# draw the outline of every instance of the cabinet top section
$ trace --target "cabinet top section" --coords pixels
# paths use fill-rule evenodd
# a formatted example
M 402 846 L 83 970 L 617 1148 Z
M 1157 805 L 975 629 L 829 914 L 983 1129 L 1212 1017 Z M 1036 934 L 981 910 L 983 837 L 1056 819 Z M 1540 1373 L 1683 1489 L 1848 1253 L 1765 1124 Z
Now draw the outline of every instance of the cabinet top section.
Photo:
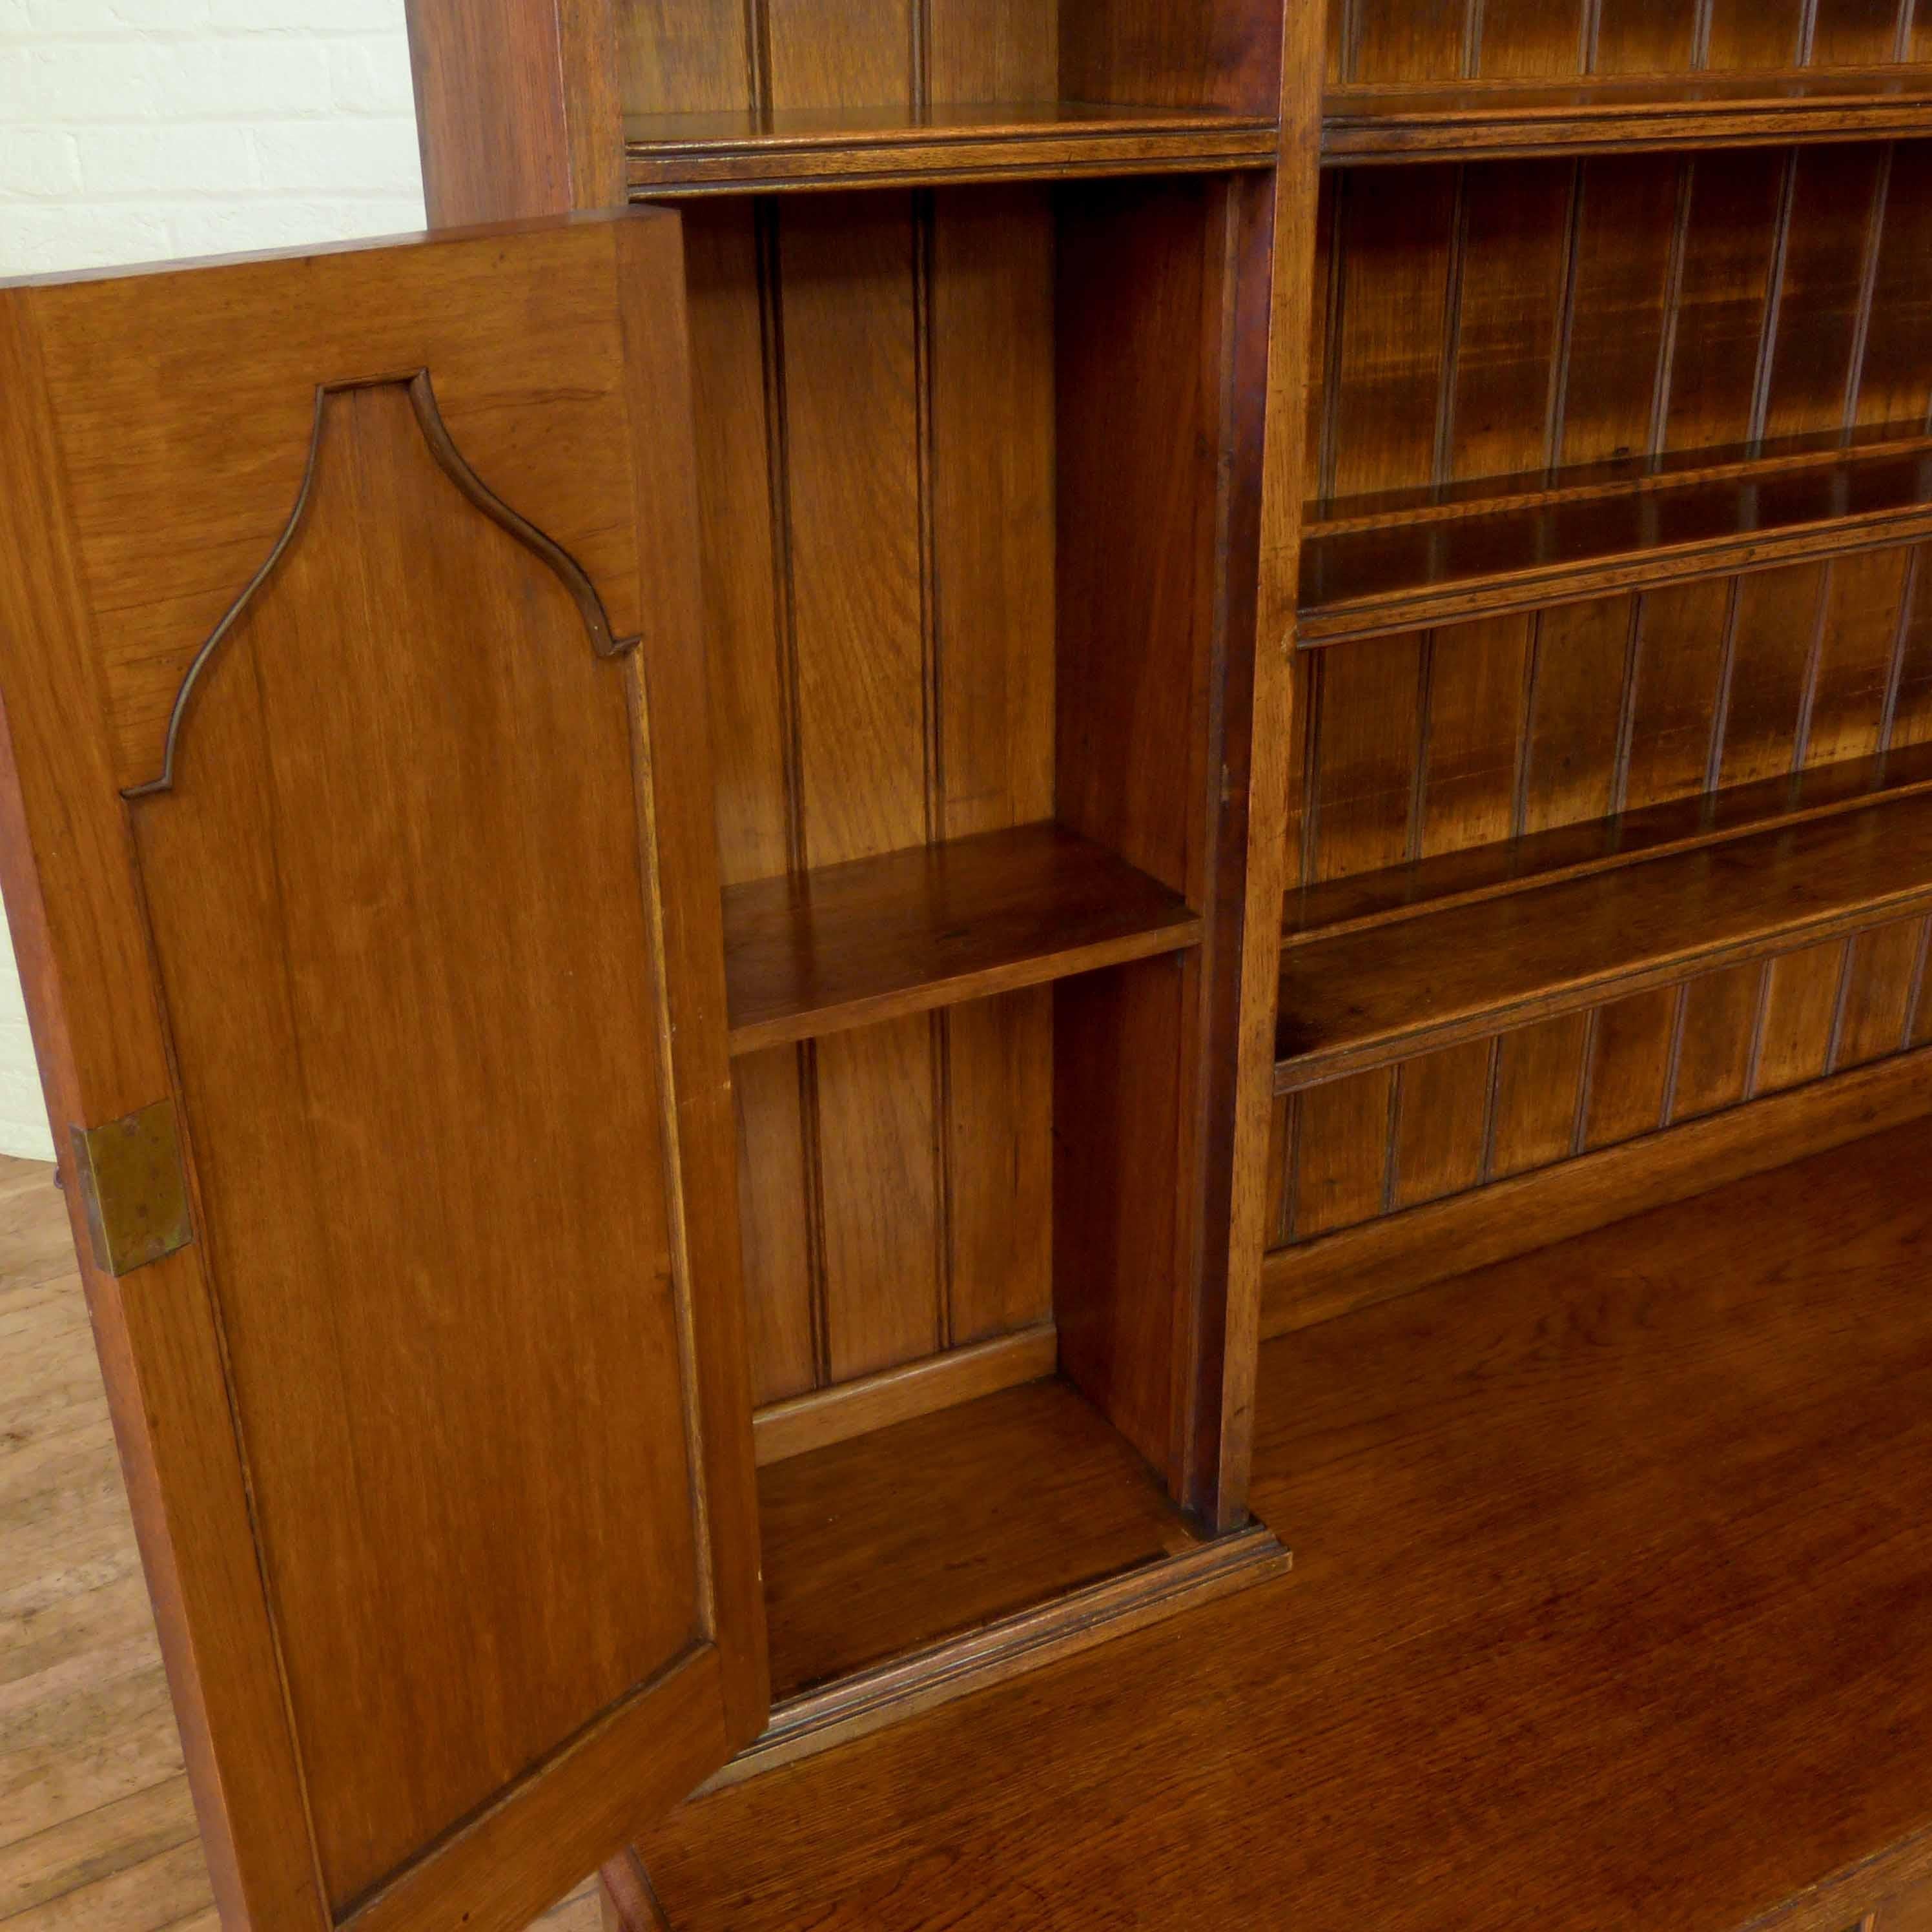
M 1216 109 L 1110 105 L 1065 101 L 946 104 L 910 113 L 903 108 L 822 109 L 627 116 L 626 124 L 626 182 L 632 197 L 1166 172 L 1214 172 L 1273 166 L 1279 151 L 1279 125 L 1273 118 Z

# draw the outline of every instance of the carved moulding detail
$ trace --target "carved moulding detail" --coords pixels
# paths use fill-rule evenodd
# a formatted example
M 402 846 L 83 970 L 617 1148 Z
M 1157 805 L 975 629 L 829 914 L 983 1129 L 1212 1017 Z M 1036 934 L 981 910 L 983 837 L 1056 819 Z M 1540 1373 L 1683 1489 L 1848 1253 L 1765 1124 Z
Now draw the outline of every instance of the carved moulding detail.
M 616 658 L 637 647 L 638 636 L 615 638 L 602 598 L 586 571 L 566 550 L 497 496 L 471 467 L 454 441 L 438 408 L 429 371 L 422 368 L 411 374 L 317 385 L 308 457 L 290 514 L 266 559 L 197 650 L 177 691 L 170 717 L 161 773 L 152 780 L 123 789 L 122 797 L 131 801 L 172 791 L 178 746 L 204 673 L 221 646 L 266 590 L 303 529 L 311 501 L 331 398 L 346 392 L 399 383 L 406 387 L 418 427 L 440 467 L 472 506 L 530 550 L 551 570 L 574 600 L 595 651 L 600 657 Z

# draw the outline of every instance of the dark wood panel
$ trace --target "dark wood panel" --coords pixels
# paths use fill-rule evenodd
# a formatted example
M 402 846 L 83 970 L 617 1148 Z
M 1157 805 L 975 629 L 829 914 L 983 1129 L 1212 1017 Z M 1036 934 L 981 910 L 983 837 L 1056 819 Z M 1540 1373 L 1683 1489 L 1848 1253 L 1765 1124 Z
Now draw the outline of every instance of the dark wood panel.
M 1504 1034 L 1499 1041 L 1496 1097 L 1490 1176 L 1499 1180 L 1551 1164 L 1572 1153 L 1580 1126 L 1579 1110 L 1590 1029 L 1588 1015 L 1576 1012 Z
M 1295 1096 L 1298 1111 L 1296 1190 L 1293 1206 L 1293 1233 L 1299 1240 L 1370 1219 L 1385 1210 L 1394 1075 L 1387 1069 L 1313 1088 Z
M 1720 787 L 1744 786 L 1786 772 L 1802 761 L 1802 732 L 1828 606 L 1829 567 L 1807 566 L 1746 578 L 1741 582 L 1732 620 L 1732 646 L 1717 778 Z
M 819 1209 L 824 1259 L 826 1375 L 837 1383 L 929 1354 L 943 1344 L 945 1306 L 933 1020 L 917 1014 L 839 1034 L 813 1046 L 821 1193 Z
M 1508 840 L 1518 829 L 1519 772 L 1534 649 L 1535 619 L 1514 616 L 1458 626 L 1434 634 L 1428 643 L 1427 717 L 1423 734 L 1422 801 L 1416 852 L 1423 858 Z M 1317 659 L 1321 670 L 1340 660 Z
M 1768 335 L 1759 432 L 1772 438 L 1832 428 L 1850 420 L 1856 392 L 1860 331 L 1869 321 L 1867 304 L 1891 154 L 1886 147 L 1863 145 L 1802 149 L 1794 154 L 1773 327 Z
M 1869 332 L 1861 367 L 1856 410 L 1859 422 L 1924 421 L 1932 400 L 1932 368 L 1928 367 L 1922 347 L 1932 327 L 1932 143 L 1908 141 L 1894 148 L 1887 185 L 1885 218 L 1873 289 Z
M 1816 66 L 1862 65 L 1899 58 L 1900 32 L 1912 12 L 1911 0 L 1816 0 L 1808 59 Z
M 1676 0 L 1598 0 L 1594 38 L 1588 69 L 1594 74 L 1652 75 L 1682 71 L 1697 65 L 1698 9 Z
M 1732 1106 L 1745 1099 L 1750 1090 L 1759 1020 L 1762 1010 L 1768 964 L 1753 962 L 1693 978 L 1683 988 L 1684 1006 L 1670 1110 L 1672 1122 L 1687 1120 Z
M 1479 1040 L 1407 1063 L 1399 1070 L 1390 1205 L 1405 1208 L 1472 1188 L 1484 1178 L 1489 1120 L 1495 1076 L 1495 1043 Z
M 1580 0 L 1481 0 L 1476 58 L 1472 70 L 1485 79 L 1572 77 L 1582 72 L 1586 64 L 1586 45 L 1592 9 Z
M 1623 598 L 1563 607 L 1547 611 L 1539 620 L 1519 830 L 1532 836 L 1555 826 L 1603 817 L 1616 809 L 1628 688 L 1634 665 L 1636 602 Z
M 1553 460 L 1551 440 L 1566 344 L 1572 238 L 1570 229 L 1579 184 L 1574 171 L 1505 165 L 1478 165 L 1464 174 L 1450 394 L 1445 405 L 1432 480 L 1496 476 L 1540 469 Z
M 1399 4 L 1377 4 L 1376 0 L 1354 0 L 1346 72 L 1352 80 L 1373 83 L 1422 80 L 1462 72 L 1468 27 L 1468 0 L 1402 0 Z
M 1395 1059 L 1521 1018 L 1588 1004 L 1611 990 L 1630 994 L 1702 968 L 1738 962 L 1912 910 L 1932 890 L 1932 801 L 1917 799 L 1633 866 L 1610 877 L 1572 880 L 1489 902 L 1454 907 L 1416 918 L 1399 949 L 1372 928 L 1311 941 L 1285 951 L 1280 1006 L 1279 1082 L 1290 1087 Z
M 943 1078 L 946 1180 L 948 1342 L 955 1347 L 1020 1330 L 1052 1316 L 1052 994 L 1045 986 L 957 1008 L 945 1016 Z
M 1834 1069 L 1857 1066 L 1902 1051 L 1910 1044 L 1910 1021 L 1929 928 L 1926 920 L 1907 919 L 1858 935 L 1851 943 L 1846 989 L 1833 1064 Z
M 1884 741 L 1887 706 L 1903 624 L 1907 614 L 1910 552 L 1894 550 L 1838 560 L 1831 566 L 1828 604 L 1806 709 L 1800 752 L 1804 764 L 1814 766 L 1863 758 L 1878 752 Z
M 1622 805 L 1630 813 L 1692 797 L 1704 790 L 1712 776 L 1714 735 L 1718 731 L 1736 603 L 1742 586 L 1721 580 L 1648 592 L 1641 602 L 1636 687 L 1633 698 Z
M 1838 940 L 1782 956 L 1770 962 L 1754 1070 L 1754 1093 L 1770 1093 L 1819 1078 L 1830 1066 L 1847 960 L 1847 942 Z
M 1669 986 L 1597 1008 L 1592 1018 L 1582 1146 L 1586 1151 L 1622 1142 L 1658 1129 L 1664 1123 L 1677 1022 L 1680 989 Z
M 1382 193 L 1372 178 L 1345 178 L 1337 194 L 1334 252 L 1339 285 L 1328 352 L 1332 366 L 1322 494 L 1332 495 L 1396 489 L 1434 479 L 1438 410 L 1444 374 L 1460 176 L 1447 167 L 1418 171 L 1397 196 Z
M 1649 452 L 1654 448 L 1657 393 L 1665 370 L 1673 281 L 1682 255 L 1681 218 L 1688 210 L 1689 178 L 1686 162 L 1676 154 L 1592 159 L 1579 164 L 1575 284 L 1557 457 L 1565 465 L 1584 465 Z
M 1708 30 L 1708 64 L 1714 70 L 1774 70 L 1800 65 L 1806 58 L 1805 27 L 1814 10 L 1809 0 L 1710 0 L 1710 22 Z
M 1319 668 L 1318 724 L 1310 790 L 1312 808 L 1304 832 L 1313 852 L 1310 877 L 1316 882 L 1397 863 L 1409 856 L 1417 758 L 1421 717 L 1424 641 L 1413 636 L 1390 638 L 1324 659 Z
M 1105 849 L 1053 824 L 1001 830 L 814 869 L 796 881 L 785 877 L 728 888 L 724 902 L 734 1052 L 748 1052 L 1181 947 L 1198 940 L 1201 924 L 1181 899 Z
M 1792 157 L 1775 152 L 1697 154 L 1691 164 L 1690 206 L 1672 322 L 1669 374 L 1661 404 L 1660 447 L 1676 449 L 1730 445 L 1760 434 L 1759 374 L 1769 332 Z

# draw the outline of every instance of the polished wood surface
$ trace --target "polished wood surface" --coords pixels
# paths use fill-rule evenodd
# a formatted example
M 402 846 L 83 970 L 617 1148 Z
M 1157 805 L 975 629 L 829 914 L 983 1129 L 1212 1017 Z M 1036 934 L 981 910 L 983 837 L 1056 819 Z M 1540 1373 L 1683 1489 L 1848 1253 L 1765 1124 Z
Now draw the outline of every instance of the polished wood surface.
M 776 1463 L 760 1471 L 760 1515 L 775 1694 L 780 1700 L 1164 1554 L 1188 1551 L 1202 1540 L 1138 1458 L 1098 1412 L 1064 1382 L 1050 1377 Z
M 531 244 L 560 271 L 542 300 L 495 283 L 500 238 L 11 290 L 0 298 L 10 352 L 39 362 L 2 494 L 10 532 L 62 608 L 0 672 L 10 742 L 8 901 L 23 916 L 30 1004 L 61 1134 L 101 1119 L 88 1063 L 166 1052 L 152 1093 L 181 1120 L 197 1238 L 166 1262 L 89 1280 L 224 1912 L 261 1928 L 350 1918 L 366 1930 L 518 1924 L 758 1730 L 765 1703 L 751 1451 L 732 1223 L 723 994 L 700 680 L 680 680 L 697 562 L 675 222 L 663 217 L 554 230 Z M 474 467 L 436 402 L 437 339 L 456 340 L 452 391 L 488 390 L 498 442 L 554 434 L 532 347 L 571 330 L 610 421 L 557 508 L 566 524 L 604 490 L 649 508 L 606 592 Z M 136 784 L 110 785 L 116 658 L 130 633 L 181 640 L 189 667 Z M 77 934 L 139 931 L 151 959 L 111 1002 L 81 998 Z M 527 1589 L 530 1563 L 607 1568 L 616 1596 L 546 1603 Z M 119 821 L 122 866 L 76 871 L 73 824 Z M 198 640 L 184 587 L 225 587 L 226 616 Z M 268 542 L 254 542 L 275 477 L 296 477 Z M 488 1126 L 506 1093 L 525 1095 L 514 1139 Z M 92 680 L 92 714 L 49 688 L 78 671 Z M 636 635 L 645 584 L 665 633 Z M 146 580 L 130 560 L 146 546 L 170 561 Z
M 1277 1090 L 1285 1092 L 1388 1064 L 1405 1055 L 1658 986 L 1922 910 L 1932 899 L 1932 802 L 1914 796 L 1853 814 L 1820 820 L 1500 898 L 1420 913 L 1402 926 L 1398 945 L 1380 929 L 1352 932 L 1298 945 L 1284 953 Z
M 1445 851 L 1376 872 L 1353 874 L 1292 893 L 1285 908 L 1284 944 L 1292 946 L 1348 930 L 1396 925 L 1420 910 L 1498 898 L 1567 878 L 1615 872 L 1659 857 L 1859 809 L 1885 799 L 1913 795 L 1932 788 L 1932 746 L 1918 744 L 1880 755 L 1810 766 L 1789 774 L 1490 843 Z
M 1322 155 L 1326 166 L 1476 160 L 1532 154 L 1550 156 L 1921 136 L 1932 128 L 1932 85 L 1920 69 L 1892 67 L 1729 74 L 1597 75 L 1554 86 L 1545 80 L 1479 79 L 1430 87 L 1391 83 L 1347 86 L 1330 90 L 1324 102 Z
M 20 1932 L 217 1932 L 218 1921 L 146 1589 L 64 1202 L 47 1164 L 0 1160 L 0 1321 L 8 1344 L 0 1362 L 0 1403 L 9 1420 L 0 1448 L 0 1526 L 6 1559 L 0 1600 L 0 1925 Z M 595 1887 L 584 1885 L 539 1922 L 542 1932 L 596 1932 Z
M 1207 108 L 1166 109 L 1059 101 L 929 106 L 913 118 L 882 108 L 792 109 L 762 113 L 633 114 L 625 122 L 627 179 L 633 198 L 720 192 L 763 193 L 807 188 L 871 187 L 1222 170 L 1273 166 L 1279 133 L 1270 118 Z
M 1806 460 L 1788 470 L 1773 460 L 1713 479 L 1634 487 L 1622 494 L 1573 496 L 1558 471 L 1551 479 L 1552 494 L 1431 520 L 1379 521 L 1370 527 L 1336 530 L 1317 525 L 1304 546 L 1298 639 L 1304 645 L 1328 644 L 1601 596 L 1612 591 L 1684 582 L 1918 540 L 1932 533 L 1932 453 L 1922 442 L 1899 452 L 1860 450 L 1826 465 Z
M 1465 1190 L 1387 1213 L 1388 1088 L 1372 1091 L 1382 1118 L 1333 1142 L 1342 1159 L 1304 1177 L 1287 1136 L 1276 1149 L 1276 1222 L 1264 1274 L 1263 1333 L 1274 1335 L 1324 1322 L 1487 1263 L 1524 1254 L 1655 1206 L 1664 1205 L 1917 1118 L 1932 1108 L 1932 1059 L 1917 1050 L 1743 1102 L 1743 1080 L 1719 1111 L 1688 1110 L 1660 1125 L 1659 1113 L 1630 1124 L 1632 1137 L 1612 1144 L 1578 1148 L 1576 1090 L 1582 1072 L 1580 1024 L 1565 1039 L 1514 1035 L 1498 1059 L 1498 1106 L 1508 1105 L 1513 1072 L 1523 1098 L 1512 1120 L 1486 1126 L 1480 1111 L 1451 1124 L 1446 1137 L 1462 1151 Z M 1499 1159 L 1504 1130 L 1514 1128 L 1514 1160 Z M 1313 1126 L 1334 1127 L 1335 1115 L 1316 1115 Z M 1316 1089 L 1298 1100 L 1304 1105 L 1332 1090 Z
M 992 832 L 814 870 L 796 882 L 787 876 L 728 888 L 724 901 L 725 957 L 734 1053 L 745 1054 L 1187 946 L 1198 941 L 1202 924 L 1182 899 L 1102 847 L 1049 823 Z
M 1923 1123 L 1270 1345 L 1263 1356 L 1256 1506 L 1296 1544 L 1294 1577 L 766 1780 L 754 1780 L 688 1806 L 640 1848 L 680 1932 L 788 1927 L 1088 1927 L 1112 1919 L 1253 1928 L 1354 1920 L 1401 1932 L 1518 1925 L 1526 1904 L 1549 1932 L 1738 1927 L 1916 1831 L 1932 1772 L 1932 1718 L 1919 1614 L 1932 1567 L 1924 1472 L 1932 1442 L 1932 1310 L 1922 1290 L 1932 1210 L 1909 1184 L 1932 1154 Z M 1839 1932 L 1891 1890 L 1880 1874 L 1867 1893 L 1836 1892 L 1837 1920 L 1790 1922 Z
M 1058 1361 L 1058 1334 L 1049 1321 L 978 1343 L 966 1345 L 870 1376 L 760 1407 L 754 1414 L 754 1447 L 760 1465 L 775 1462 L 1054 1373 Z

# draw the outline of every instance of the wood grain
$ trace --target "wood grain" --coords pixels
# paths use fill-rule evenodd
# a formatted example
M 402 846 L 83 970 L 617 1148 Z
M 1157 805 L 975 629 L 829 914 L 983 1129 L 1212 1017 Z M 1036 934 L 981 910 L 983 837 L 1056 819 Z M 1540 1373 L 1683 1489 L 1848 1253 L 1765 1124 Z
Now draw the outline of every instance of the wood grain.
M 754 1444 L 761 1466 L 1053 1373 L 1057 1364 L 1058 1339 L 1050 1322 L 946 1352 L 759 1408 L 754 1415 Z
M 1368 1919 L 1387 1932 L 1432 1932 L 1498 1919 L 1496 1900 L 1532 1895 L 1550 1932 L 1635 1923 L 1738 1926 L 1919 1829 L 1928 1754 L 1916 1605 L 1924 1588 L 1928 1312 L 1922 1287 L 1926 1207 L 1895 1184 L 1928 1157 L 1917 1126 L 1276 1344 L 1264 1366 L 1258 1507 L 1301 1526 L 1296 1578 L 798 1768 L 712 1795 L 651 1834 L 643 1850 L 672 1917 L 697 1932 L 754 1932 L 807 1922 L 892 1932 L 1014 1922 L 1069 1929 L 1108 1917 L 1238 1926 Z M 1806 1932 L 1838 1932 L 1923 1865 L 1806 1920 Z M 1255 1830 L 1256 1821 L 1320 1816 L 1322 1831 Z M 1243 1856 L 1202 1859 L 1202 1831 Z M 1783 1258 L 1767 1270 L 1750 1228 Z M 1284 1732 L 1316 1748 L 1284 1754 Z
M 1443 520 L 1317 532 L 1305 552 L 1299 637 L 1304 645 L 1327 645 L 1472 616 L 1602 596 L 1614 590 L 1756 570 L 1921 538 L 1932 530 L 1932 458 L 1922 451 L 1850 457 L 1828 467 L 1766 466 L 1754 473 L 1579 500 L 1531 498 Z
M 1914 850 L 1932 819 L 1917 800 L 1654 862 L 1614 875 L 1617 890 L 1587 878 L 1426 915 L 1408 928 L 1408 944 L 1396 953 L 1373 932 L 1348 933 L 1295 946 L 1284 953 L 1277 1090 L 1286 1090 L 1464 1039 L 1500 1024 L 1594 1003 L 1610 990 L 1631 994 L 1700 971 L 1908 914 L 1930 887 L 1915 880 Z
M 1052 1598 L 1152 1557 L 1192 1548 L 1199 1540 L 1142 1462 L 1102 1417 L 1063 1381 L 1030 1382 L 768 1465 L 758 1477 L 774 1681 L 781 1700 Z M 841 1525 L 836 1540 L 824 1534 L 829 1514 Z
M 1145 105 L 1114 106 L 1074 100 L 926 107 L 916 116 L 865 103 L 845 107 L 797 106 L 773 111 L 630 113 L 623 122 L 624 178 L 633 200 L 704 195 L 1219 172 L 1264 168 L 1274 160 L 1279 136 L 1273 117 L 1200 107 L 1163 110 Z
M 1327 1321 L 1474 1267 L 1521 1254 L 1666 1203 L 1679 1202 L 1823 1148 L 1834 1147 L 1922 1115 L 1932 1094 L 1932 1061 L 1914 1052 L 1825 1082 L 1776 1094 L 1459 1196 L 1334 1233 L 1327 1240 L 1276 1252 L 1268 1262 L 1265 1332 L 1272 1334 Z
M 786 877 L 730 888 L 725 896 L 726 958 L 734 1053 L 742 1054 L 1186 946 L 1198 940 L 1201 924 L 1182 900 L 1105 849 L 1048 823 L 814 869 L 796 884 Z
M 149 1522 L 165 1621 L 204 1656 L 230 1658 L 238 1706 L 189 1746 L 217 1847 L 217 1888 L 246 1899 L 264 1863 L 308 1867 L 310 1830 L 258 1817 L 228 1822 L 238 1793 L 272 1808 L 290 1795 L 270 1751 L 298 1752 L 313 1836 L 314 1870 L 283 1876 L 255 1906 L 260 1923 L 308 1924 L 326 1903 L 373 1929 L 469 1910 L 478 1925 L 514 1926 L 763 1718 L 701 683 L 675 642 L 692 636 L 686 594 L 695 590 L 675 225 L 590 224 L 529 239 L 560 271 L 544 300 L 464 304 L 499 238 L 128 282 L 69 283 L 13 298 L 56 338 L 58 375 L 44 386 L 68 477 L 86 477 L 97 542 L 127 541 L 112 494 L 133 489 L 194 556 L 187 575 L 247 586 L 262 556 L 237 551 L 262 479 L 250 459 L 286 427 L 280 410 L 236 434 L 197 411 L 192 385 L 103 396 L 72 356 L 146 316 L 211 318 L 202 339 L 260 333 L 250 380 L 288 385 L 314 413 L 313 465 L 287 540 L 251 600 L 237 606 L 198 675 L 172 755 L 132 804 L 132 844 L 211 1294 L 156 1298 L 146 1272 L 104 1338 L 116 1376 L 178 1374 L 210 1307 L 221 1324 L 220 1380 L 156 1400 L 200 1468 L 172 1469 L 166 1455 L 142 1473 L 162 1492 Z M 492 379 L 496 436 L 542 440 L 559 425 L 496 359 L 574 326 L 614 421 L 565 493 L 562 521 L 604 493 L 651 506 L 603 601 L 576 569 L 493 497 L 436 414 L 431 377 L 367 381 L 430 317 L 466 339 L 471 380 Z M 590 1562 L 618 1519 L 662 1526 L 649 1544 L 626 1538 L 622 1613 L 581 1600 L 573 1622 L 524 1587 L 526 1562 L 570 1570 Z M 450 1120 L 489 1117 L 490 1094 L 529 1095 L 520 1151 L 500 1137 L 452 1135 Z M 667 628 L 641 679 L 622 659 L 642 580 Z M 523 1292 L 535 1245 L 574 1243 L 562 1288 L 538 1305 Z M 252 1529 L 226 1522 L 217 1443 L 247 1461 Z M 353 272 L 353 314 L 284 326 L 322 284 Z M 115 876 L 69 880 L 64 916 L 99 920 Z M 577 1139 L 586 1096 L 612 1130 L 598 1157 L 540 1150 Z M 265 1608 L 280 1686 L 263 1694 L 246 1660 Z M 70 626 L 101 622 L 112 579 L 68 590 Z M 9 692 L 15 757 L 32 747 L 31 679 Z M 22 814 L 25 850 L 72 849 L 32 806 Z M 61 1052 L 58 988 L 36 1014 L 50 1054 Z M 614 1783 L 611 1767 L 661 1726 L 663 1745 Z M 652 292 L 655 316 L 634 331 L 619 290 Z M 601 908 L 596 940 L 560 952 L 557 937 Z M 164 1552 L 202 1570 L 184 1603 Z M 688 1227 L 680 1190 L 700 1188 L 709 1212 Z M 117 358 L 109 386 L 139 382 L 138 358 Z M 573 782 L 561 789 L 544 761 L 560 746 Z M 390 1258 L 372 1274 L 355 1244 L 374 1240 Z M 44 466 L 28 499 L 50 530 Z M 652 424 L 633 466 L 632 410 Z M 63 783 L 86 787 L 84 762 L 69 756 Z M 190 1666 L 182 1678 L 186 1718 L 198 1717 Z M 400 658 L 387 646 L 400 622 L 412 638 Z M 636 1271 L 613 1275 L 607 1238 Z M 464 775 L 490 770 L 487 804 Z
M 1922 77 L 1911 68 L 1769 71 L 1742 75 L 1666 75 L 1550 81 L 1502 80 L 1425 86 L 1354 85 L 1330 89 L 1324 110 L 1323 159 L 1325 165 L 1472 160 L 1510 155 L 1616 153 L 1690 147 L 1704 148 L 1910 136 L 1923 132 L 1932 98 Z
M 82 1924 L 103 1932 L 214 1932 L 217 1916 L 155 1636 L 63 1202 L 49 1165 L 0 1161 L 0 1315 L 10 1345 L 1 1382 L 11 1426 L 0 1452 L 0 1496 L 11 1562 L 0 1627 L 0 1674 L 6 1682 L 4 1742 L 0 1744 L 0 1922 L 10 1932 L 64 1932 Z M 596 1891 L 586 1884 L 537 1922 L 540 1932 L 596 1932 Z

